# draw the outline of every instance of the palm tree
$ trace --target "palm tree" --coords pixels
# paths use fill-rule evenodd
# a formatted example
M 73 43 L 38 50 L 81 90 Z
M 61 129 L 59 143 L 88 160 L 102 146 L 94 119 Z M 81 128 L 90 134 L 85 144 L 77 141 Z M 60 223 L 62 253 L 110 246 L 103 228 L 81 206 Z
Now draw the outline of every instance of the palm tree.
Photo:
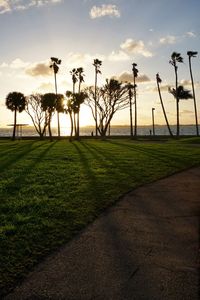
M 56 74 L 57 74 L 59 69 L 58 65 L 62 64 L 61 63 L 61 60 L 57 58 L 53 57 L 51 57 L 52 65 L 51 63 L 50 68 L 53 68 L 54 74 L 55 84 L 55 88 L 56 98 L 57 96 L 57 85 Z M 57 115 L 58 127 L 58 135 L 60 138 L 60 124 L 59 115 L 59 111 L 57 111 Z
M 137 85 L 136 84 L 136 78 L 138 75 L 138 69 L 136 68 L 137 64 L 135 63 L 133 63 L 132 66 L 133 78 L 133 82 L 134 96 L 135 112 L 135 122 L 134 135 L 136 138 L 137 134 L 137 105 L 136 90 Z
M 176 94 L 175 92 L 176 97 L 176 101 L 177 115 L 177 137 L 179 137 L 179 99 L 178 95 L 179 95 L 177 91 L 178 87 L 178 68 L 177 63 L 183 63 L 183 58 L 182 58 L 180 53 L 174 52 L 173 52 L 171 56 L 171 60 L 168 62 L 174 67 L 175 75 L 175 86 Z
M 98 129 L 97 114 L 97 75 L 100 74 L 101 74 L 100 68 L 102 64 L 102 61 L 98 59 L 94 59 L 94 61 L 93 65 L 95 68 L 95 95 L 94 93 L 95 97 L 95 119 L 96 131 L 95 129 L 96 136 L 98 135 L 98 131 L 97 127 Z
M 57 95 L 53 93 L 47 93 L 42 96 L 42 107 L 45 112 L 46 112 L 46 116 L 48 121 L 48 127 L 50 140 L 52 141 L 51 121 L 52 117 L 52 116 L 56 108 L 57 102 Z
M 71 72 L 70 70 L 71 77 L 72 75 L 73 90 L 73 95 L 72 93 L 73 97 L 74 97 L 76 91 L 75 86 L 76 88 L 76 84 L 78 80 L 77 76 L 78 76 L 77 70 L 75 67 L 74 70 L 73 68 Z M 74 127 L 75 134 L 75 136 L 77 131 L 76 122 L 75 112 L 73 109 L 73 120 L 74 124 L 73 129 Z M 76 100 L 74 98 L 73 102 Z
M 74 70 L 73 68 L 71 72 L 70 70 L 71 77 L 72 75 L 73 88 L 73 92 L 75 95 L 75 87 L 77 80 L 78 82 L 77 75 L 77 69 L 74 68 Z
M 174 97 L 175 99 L 184 100 L 192 99 L 193 97 L 190 91 L 189 90 L 185 90 L 183 86 L 178 86 L 177 89 L 171 88 L 169 88 L 169 93 L 171 93 Z M 179 113 L 179 110 L 178 111 Z M 179 116 L 178 117 L 179 119 Z M 178 132 L 179 134 L 179 131 Z
M 191 79 L 192 87 L 193 94 L 194 104 L 195 115 L 196 127 L 196 133 L 198 137 L 199 135 L 198 121 L 197 110 L 196 99 L 194 85 L 192 70 L 191 63 L 191 58 L 193 57 L 197 57 L 195 56 L 199 53 L 195 51 L 188 51 L 187 53 L 189 60 L 189 66 Z
M 162 81 L 159 75 L 159 73 L 156 74 L 157 87 L 159 95 L 162 108 L 164 116 L 167 126 L 168 130 L 170 134 L 170 136 L 174 137 L 173 136 L 173 134 L 169 125 L 169 124 L 165 110 L 163 102 L 160 88 L 160 84 Z
M 6 98 L 6 103 L 5 103 L 8 109 L 9 109 L 12 111 L 14 111 L 14 118 L 13 133 L 12 140 L 15 140 L 16 129 L 17 119 L 17 110 L 20 114 L 24 109 L 25 111 L 26 104 L 26 100 L 25 95 L 19 92 L 12 92 L 8 94 Z
M 184 89 L 185 88 L 181 85 L 179 86 L 178 86 L 177 90 L 173 88 L 169 88 L 169 91 L 176 99 L 178 96 L 179 100 L 185 100 L 192 99 L 193 97 L 191 93 L 191 91 Z
M 82 67 L 79 68 L 77 68 L 77 75 L 79 83 L 78 90 L 78 95 L 79 93 L 80 97 L 78 97 L 78 106 L 77 121 L 77 130 L 76 134 L 77 138 L 79 138 L 79 134 L 80 130 L 79 125 L 79 121 L 80 105 L 84 102 L 84 98 L 82 103 L 82 99 L 81 101 L 83 94 L 81 94 L 81 83 L 84 82 L 84 71 Z
M 129 98 L 129 102 L 130 114 L 130 134 L 132 138 L 133 136 L 133 124 L 132 109 L 132 104 L 133 90 L 134 86 L 130 83 L 128 83 L 127 86 Z

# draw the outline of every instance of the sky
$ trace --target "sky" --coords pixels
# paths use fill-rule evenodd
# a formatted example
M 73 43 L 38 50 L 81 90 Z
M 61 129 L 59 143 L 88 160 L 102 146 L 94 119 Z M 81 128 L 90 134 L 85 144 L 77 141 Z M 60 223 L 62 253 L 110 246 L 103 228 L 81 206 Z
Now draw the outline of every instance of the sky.
M 200 0 L 72 0 L 0 0 L 0 38 L 1 42 L 0 53 L 0 127 L 4 127 L 13 122 L 13 114 L 5 106 L 5 98 L 9 92 L 18 91 L 28 95 L 38 92 L 43 93 L 54 92 L 54 79 L 52 71 L 49 67 L 50 63 L 50 57 L 57 57 L 62 60 L 57 76 L 58 92 L 63 94 L 68 90 L 72 90 L 72 83 L 70 72 L 73 68 L 83 67 L 85 72 L 85 86 L 94 85 L 94 72 L 93 61 L 96 57 L 102 61 L 101 73 L 98 77 L 98 85 L 104 84 L 105 80 L 114 76 L 120 80 L 132 80 L 132 63 L 137 63 L 139 74 L 137 81 L 138 109 L 138 125 L 144 125 L 151 124 L 151 109 L 155 107 L 155 124 L 161 124 L 165 123 L 156 87 L 155 74 L 159 72 L 162 82 L 162 94 L 170 124 L 176 124 L 176 106 L 174 98 L 168 91 L 168 86 L 174 87 L 174 71 L 169 61 L 173 51 L 180 52 L 185 62 L 178 65 L 179 84 L 183 84 L 187 90 L 191 88 L 187 51 L 198 51 L 199 55 L 192 60 L 193 71 L 200 123 L 200 20 L 199 16 L 200 6 Z M 180 124 L 195 124 L 193 100 L 182 100 L 180 104 Z M 89 108 L 82 105 L 80 115 L 82 125 L 90 125 L 94 124 Z M 112 123 L 122 125 L 129 124 L 129 110 L 117 112 Z M 31 125 L 31 121 L 24 111 L 18 117 L 18 123 L 25 122 Z M 69 126 L 69 119 L 66 115 L 61 117 L 62 126 Z

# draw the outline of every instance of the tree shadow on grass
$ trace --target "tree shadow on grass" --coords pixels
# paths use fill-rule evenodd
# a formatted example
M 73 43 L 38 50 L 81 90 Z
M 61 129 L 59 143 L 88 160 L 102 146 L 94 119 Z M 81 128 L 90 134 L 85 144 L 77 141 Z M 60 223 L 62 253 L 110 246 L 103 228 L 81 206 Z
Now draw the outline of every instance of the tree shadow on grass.
M 3 185 L 2 190 L 7 190 L 9 194 L 11 194 L 15 193 L 21 189 L 21 187 L 27 184 L 27 174 L 30 176 L 32 172 L 36 167 L 43 159 L 47 154 L 50 150 L 57 142 L 56 140 L 55 142 L 47 144 L 45 144 L 46 147 L 37 155 L 37 159 L 31 159 L 29 164 L 25 165 L 25 167 L 22 167 L 21 171 L 19 175 L 15 177 L 13 175 L 13 180 L 8 183 Z M 31 149 L 32 144 L 30 144 L 27 149 L 26 146 L 22 153 L 16 156 L 11 160 L 9 165 L 11 165 L 16 162 L 16 159 L 20 160 L 21 159 L 25 156 L 29 154 L 40 147 L 44 146 L 45 145 L 43 144 L 37 146 L 32 149 Z
M 167 149 L 167 148 L 162 150 L 156 148 L 152 149 L 147 145 L 138 145 L 140 144 L 135 145 L 131 145 L 124 143 L 116 142 L 109 140 L 107 142 L 116 146 L 122 147 L 124 148 L 125 147 L 135 151 L 139 153 L 142 153 L 151 157 L 156 160 L 164 163 L 173 167 L 177 167 L 177 163 L 182 165 L 183 162 L 186 162 L 186 160 L 190 161 L 190 159 L 184 156 L 185 157 L 180 157 L 179 154 L 175 153 L 170 153 L 171 149 Z
M 33 141 L 25 144 L 21 144 L 19 148 L 16 148 L 12 149 L 12 153 L 4 153 L 3 157 L 4 156 L 7 156 L 7 160 L 6 158 L 3 163 L 2 162 L 0 166 L 0 170 L 1 174 L 4 170 L 6 170 L 15 163 L 37 149 L 45 145 L 42 143 L 38 145 L 35 144 L 38 142 L 34 141 Z M 33 147 L 31 146 L 35 145 L 37 146 Z M 2 159 L 2 154 L 1 157 Z M 16 154 L 15 152 L 16 150 Z
M 96 195 L 95 188 L 96 187 L 98 183 L 96 179 L 96 177 L 93 171 L 89 160 L 87 156 L 85 155 L 80 146 L 82 146 L 82 143 L 76 143 L 73 142 L 72 144 L 75 149 L 77 152 L 80 158 L 80 161 L 83 167 L 83 170 L 85 174 L 89 180 L 89 188 L 94 192 L 94 196 L 96 199 Z

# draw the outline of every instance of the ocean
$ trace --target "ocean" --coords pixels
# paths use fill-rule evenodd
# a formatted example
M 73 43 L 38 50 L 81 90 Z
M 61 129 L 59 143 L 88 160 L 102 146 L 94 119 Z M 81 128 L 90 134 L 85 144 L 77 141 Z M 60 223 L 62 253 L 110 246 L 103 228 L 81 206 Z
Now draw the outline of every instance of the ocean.
M 115 126 L 111 126 L 111 130 L 110 134 L 114 136 L 129 136 L 130 134 L 130 127 L 128 126 L 119 126 L 113 125 Z M 196 135 L 196 129 L 195 125 L 180 125 L 180 135 L 190 135 L 188 136 Z M 34 127 L 28 126 L 27 127 L 23 127 L 22 132 L 22 136 L 27 137 L 33 137 L 38 136 L 37 132 L 35 131 Z M 150 126 L 138 126 L 137 131 L 138 136 L 146 136 L 150 135 L 150 131 L 152 134 L 152 126 L 148 125 Z M 163 125 L 155 125 L 155 135 L 157 136 L 162 135 L 169 135 L 168 131 L 167 126 Z M 80 136 L 91 136 L 92 132 L 95 133 L 95 128 L 92 126 L 86 126 L 80 128 Z M 12 127 L 5 128 L 1 127 L 3 128 L 0 128 L 0 137 L 11 137 L 12 135 Z M 61 136 L 69 136 L 70 132 L 70 128 L 62 128 L 61 126 Z M 171 129 L 174 134 L 176 134 L 176 125 L 171 125 Z M 56 128 L 52 128 L 52 132 L 53 136 L 57 136 L 57 130 Z M 200 130 L 200 125 L 199 127 L 199 132 Z

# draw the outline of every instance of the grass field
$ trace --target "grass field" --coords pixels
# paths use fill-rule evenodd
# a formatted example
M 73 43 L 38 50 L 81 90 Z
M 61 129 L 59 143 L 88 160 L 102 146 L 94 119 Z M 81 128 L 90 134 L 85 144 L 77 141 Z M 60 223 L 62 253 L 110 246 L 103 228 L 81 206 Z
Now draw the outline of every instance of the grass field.
M 97 217 L 101 211 L 116 201 L 120 195 L 140 185 L 153 181 L 189 167 L 200 164 L 199 138 L 180 141 L 156 143 L 132 141 L 127 139 L 114 139 L 103 141 L 99 140 L 85 139 L 79 142 L 69 142 L 65 140 L 51 142 L 47 141 L 28 140 L 12 142 L 8 140 L 0 140 L 0 281 L 1 295 L 16 283 L 19 279 L 24 277 L 31 268 L 46 255 L 66 242 L 86 225 Z

